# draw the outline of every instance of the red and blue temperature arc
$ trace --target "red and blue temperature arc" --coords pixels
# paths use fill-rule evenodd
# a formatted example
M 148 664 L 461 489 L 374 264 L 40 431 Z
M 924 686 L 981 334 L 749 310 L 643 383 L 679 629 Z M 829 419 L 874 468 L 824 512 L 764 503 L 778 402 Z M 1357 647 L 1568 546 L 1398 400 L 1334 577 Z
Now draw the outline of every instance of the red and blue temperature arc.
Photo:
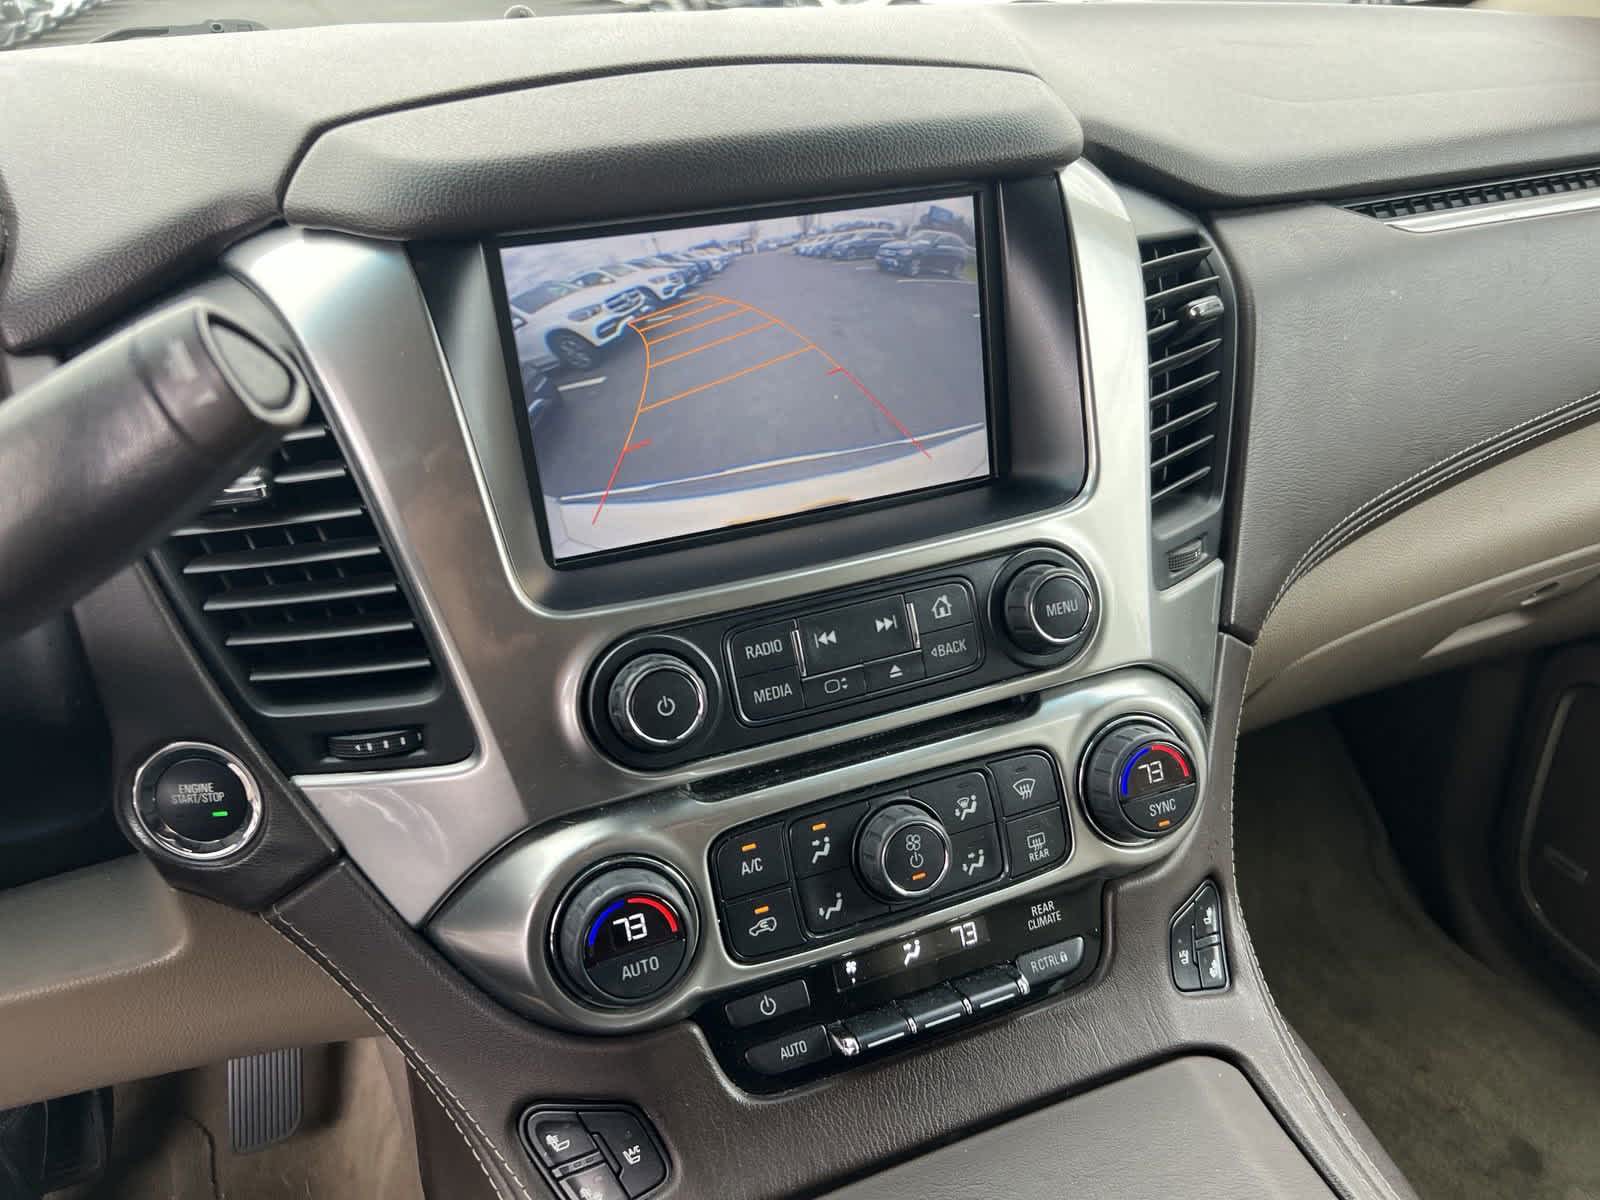
M 1131 771 L 1140 759 L 1153 751 L 1163 751 L 1170 755 L 1180 766 L 1186 779 L 1191 775 L 1190 767 L 1184 754 L 1170 743 L 1156 742 L 1143 747 L 1129 759 L 1125 766 L 1121 781 L 1121 792 L 1125 797 L 1128 793 L 1128 788 Z
M 587 940 L 588 948 L 593 948 L 599 932 L 607 918 L 619 909 L 631 904 L 641 904 L 657 910 L 667 922 L 671 932 L 676 934 L 679 930 L 678 919 L 672 910 L 662 902 L 652 897 L 639 895 L 620 899 L 608 906 L 598 914 L 591 925 Z

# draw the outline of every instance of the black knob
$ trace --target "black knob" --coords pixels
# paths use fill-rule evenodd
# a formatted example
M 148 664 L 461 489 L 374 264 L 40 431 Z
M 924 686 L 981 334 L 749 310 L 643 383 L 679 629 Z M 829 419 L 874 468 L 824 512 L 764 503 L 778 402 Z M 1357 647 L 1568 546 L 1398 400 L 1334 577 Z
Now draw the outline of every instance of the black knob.
M 889 900 L 921 897 L 929 893 L 942 882 L 949 868 L 950 850 L 948 835 L 939 819 L 926 809 L 909 802 L 896 802 L 881 809 L 865 823 L 857 843 L 857 866 L 868 887 Z
M 567 982 L 584 999 L 609 1008 L 640 1005 L 664 993 L 685 973 L 697 943 L 697 922 L 685 888 L 665 868 L 629 862 L 605 865 L 585 878 L 559 909 L 553 941 Z
M 1089 814 L 1097 829 L 1111 841 L 1126 843 L 1152 840 L 1175 833 L 1192 815 L 1198 798 L 1198 783 L 1190 750 L 1168 729 L 1150 720 L 1135 720 L 1113 726 L 1098 736 L 1085 760 L 1082 789 Z
M 1003 618 L 1007 631 L 1018 646 L 1033 654 L 1050 654 L 1066 651 L 1082 639 L 1090 624 L 1093 601 L 1089 581 L 1077 568 L 1053 563 L 1039 563 L 1022 569 L 1008 582 L 1004 595 Z
M 656 652 L 643 654 L 625 665 L 612 680 L 608 696 L 608 715 L 617 734 L 629 744 L 640 750 L 664 750 L 683 745 L 695 736 L 705 724 L 708 710 L 708 694 L 704 681 L 688 662 L 674 654 Z

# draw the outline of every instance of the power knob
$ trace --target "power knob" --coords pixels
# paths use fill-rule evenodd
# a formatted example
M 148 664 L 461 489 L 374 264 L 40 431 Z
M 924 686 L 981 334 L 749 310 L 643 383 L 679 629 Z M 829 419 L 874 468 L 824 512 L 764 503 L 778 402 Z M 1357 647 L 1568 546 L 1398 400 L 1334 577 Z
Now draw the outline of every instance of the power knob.
M 1191 817 L 1198 799 L 1198 782 L 1190 750 L 1171 730 L 1150 720 L 1136 719 L 1111 726 L 1099 734 L 1085 758 L 1080 787 L 1093 824 L 1109 840 L 1123 844 L 1149 841 L 1172 835 Z
M 695 737 L 706 723 L 709 705 L 707 688 L 699 673 L 684 659 L 671 653 L 653 652 L 640 655 L 623 666 L 612 681 L 608 694 L 607 713 L 615 733 L 631 746 L 638 750 L 661 751 L 681 746 Z

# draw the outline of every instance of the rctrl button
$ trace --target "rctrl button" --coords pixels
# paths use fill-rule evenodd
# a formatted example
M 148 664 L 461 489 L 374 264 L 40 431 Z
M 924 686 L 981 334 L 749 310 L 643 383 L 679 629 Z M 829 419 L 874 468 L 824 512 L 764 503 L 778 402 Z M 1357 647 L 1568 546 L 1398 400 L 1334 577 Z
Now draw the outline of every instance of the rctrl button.
M 912 649 L 912 641 L 904 602 L 900 595 L 894 594 L 801 619 L 798 623 L 805 673 L 809 676 L 888 657 Z
M 1012 876 L 1020 876 L 1049 867 L 1065 859 L 1069 848 L 1062 815 L 1059 809 L 1048 809 L 1006 822 L 1006 836 Z
M 790 855 L 795 876 L 800 877 L 818 874 L 848 865 L 856 828 L 867 809 L 867 803 L 863 801 L 801 819 L 790 825 Z
M 963 584 L 952 581 L 909 592 L 905 597 L 906 603 L 915 616 L 918 629 L 924 637 L 933 632 L 973 622 L 973 609 L 970 594 Z
M 618 1179 L 629 1198 L 639 1197 L 659 1185 L 666 1177 L 667 1167 L 641 1119 L 629 1113 L 617 1111 L 587 1111 L 582 1114 L 582 1120 L 589 1130 L 605 1144 L 618 1168 Z
M 1056 783 L 1055 772 L 1049 759 L 1042 754 L 1032 753 L 1017 755 L 992 762 L 990 767 L 994 774 L 1002 811 L 1007 816 L 1014 816 L 1040 808 L 1060 806 L 1061 798 Z
M 868 896 L 857 882 L 853 872 L 847 868 L 801 879 L 799 886 L 802 911 L 806 926 L 813 934 L 828 934 L 872 917 L 885 914 L 889 907 Z
M 524 1123 L 524 1137 L 547 1167 L 555 1168 L 593 1153 L 596 1149 L 595 1143 L 574 1112 L 541 1111 L 529 1114 Z
M 725 1015 L 730 1025 L 736 1028 L 744 1028 L 806 1009 L 811 1004 L 807 982 L 803 979 L 796 979 L 732 1001 L 725 1006 Z
M 967 668 L 978 661 L 981 647 L 975 625 L 961 626 L 923 638 L 922 651 L 926 672 L 929 677 L 947 674 Z
M 792 1031 L 783 1036 L 753 1047 L 746 1051 L 746 1060 L 751 1068 L 764 1075 L 778 1075 L 829 1058 L 832 1052 L 830 1040 L 824 1027 L 819 1024 Z
M 724 898 L 729 899 L 750 894 L 786 881 L 788 876 L 783 849 L 783 825 L 775 824 L 753 830 L 738 832 L 726 839 L 719 848 L 716 858 L 717 880 Z
M 803 940 L 793 892 L 787 888 L 752 898 L 724 905 L 724 917 L 729 937 L 736 952 L 747 958 L 758 958 L 791 949 L 801 944 Z
M 792 621 L 736 632 L 729 640 L 730 655 L 736 675 L 742 677 L 795 666 L 794 627 Z
M 748 720 L 755 721 L 766 720 L 799 711 L 804 704 L 800 674 L 793 667 L 738 679 L 736 683 L 741 711 Z
M 1015 964 L 1018 971 L 1028 983 L 1031 990 L 1070 974 L 1080 966 L 1084 958 L 1085 944 L 1083 937 L 1074 937 L 1055 944 L 1025 953 L 1016 959 Z

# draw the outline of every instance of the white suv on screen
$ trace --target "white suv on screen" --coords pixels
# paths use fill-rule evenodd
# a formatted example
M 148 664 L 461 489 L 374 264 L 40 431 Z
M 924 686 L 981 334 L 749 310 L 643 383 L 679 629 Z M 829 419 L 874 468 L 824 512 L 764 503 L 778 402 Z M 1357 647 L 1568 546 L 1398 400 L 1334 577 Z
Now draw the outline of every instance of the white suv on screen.
M 623 264 L 610 264 L 602 268 L 591 269 L 573 276 L 569 282 L 578 287 L 625 287 L 634 289 L 641 297 L 647 311 L 661 307 L 683 292 L 687 286 L 684 274 L 676 270 L 637 268 Z
M 645 310 L 644 301 L 634 288 L 619 288 L 614 281 L 596 286 L 582 286 L 573 282 L 552 280 L 537 283 L 510 296 L 511 316 L 519 361 L 543 367 L 553 359 L 568 369 L 587 370 L 597 363 L 599 350 L 625 334 L 628 318 Z

